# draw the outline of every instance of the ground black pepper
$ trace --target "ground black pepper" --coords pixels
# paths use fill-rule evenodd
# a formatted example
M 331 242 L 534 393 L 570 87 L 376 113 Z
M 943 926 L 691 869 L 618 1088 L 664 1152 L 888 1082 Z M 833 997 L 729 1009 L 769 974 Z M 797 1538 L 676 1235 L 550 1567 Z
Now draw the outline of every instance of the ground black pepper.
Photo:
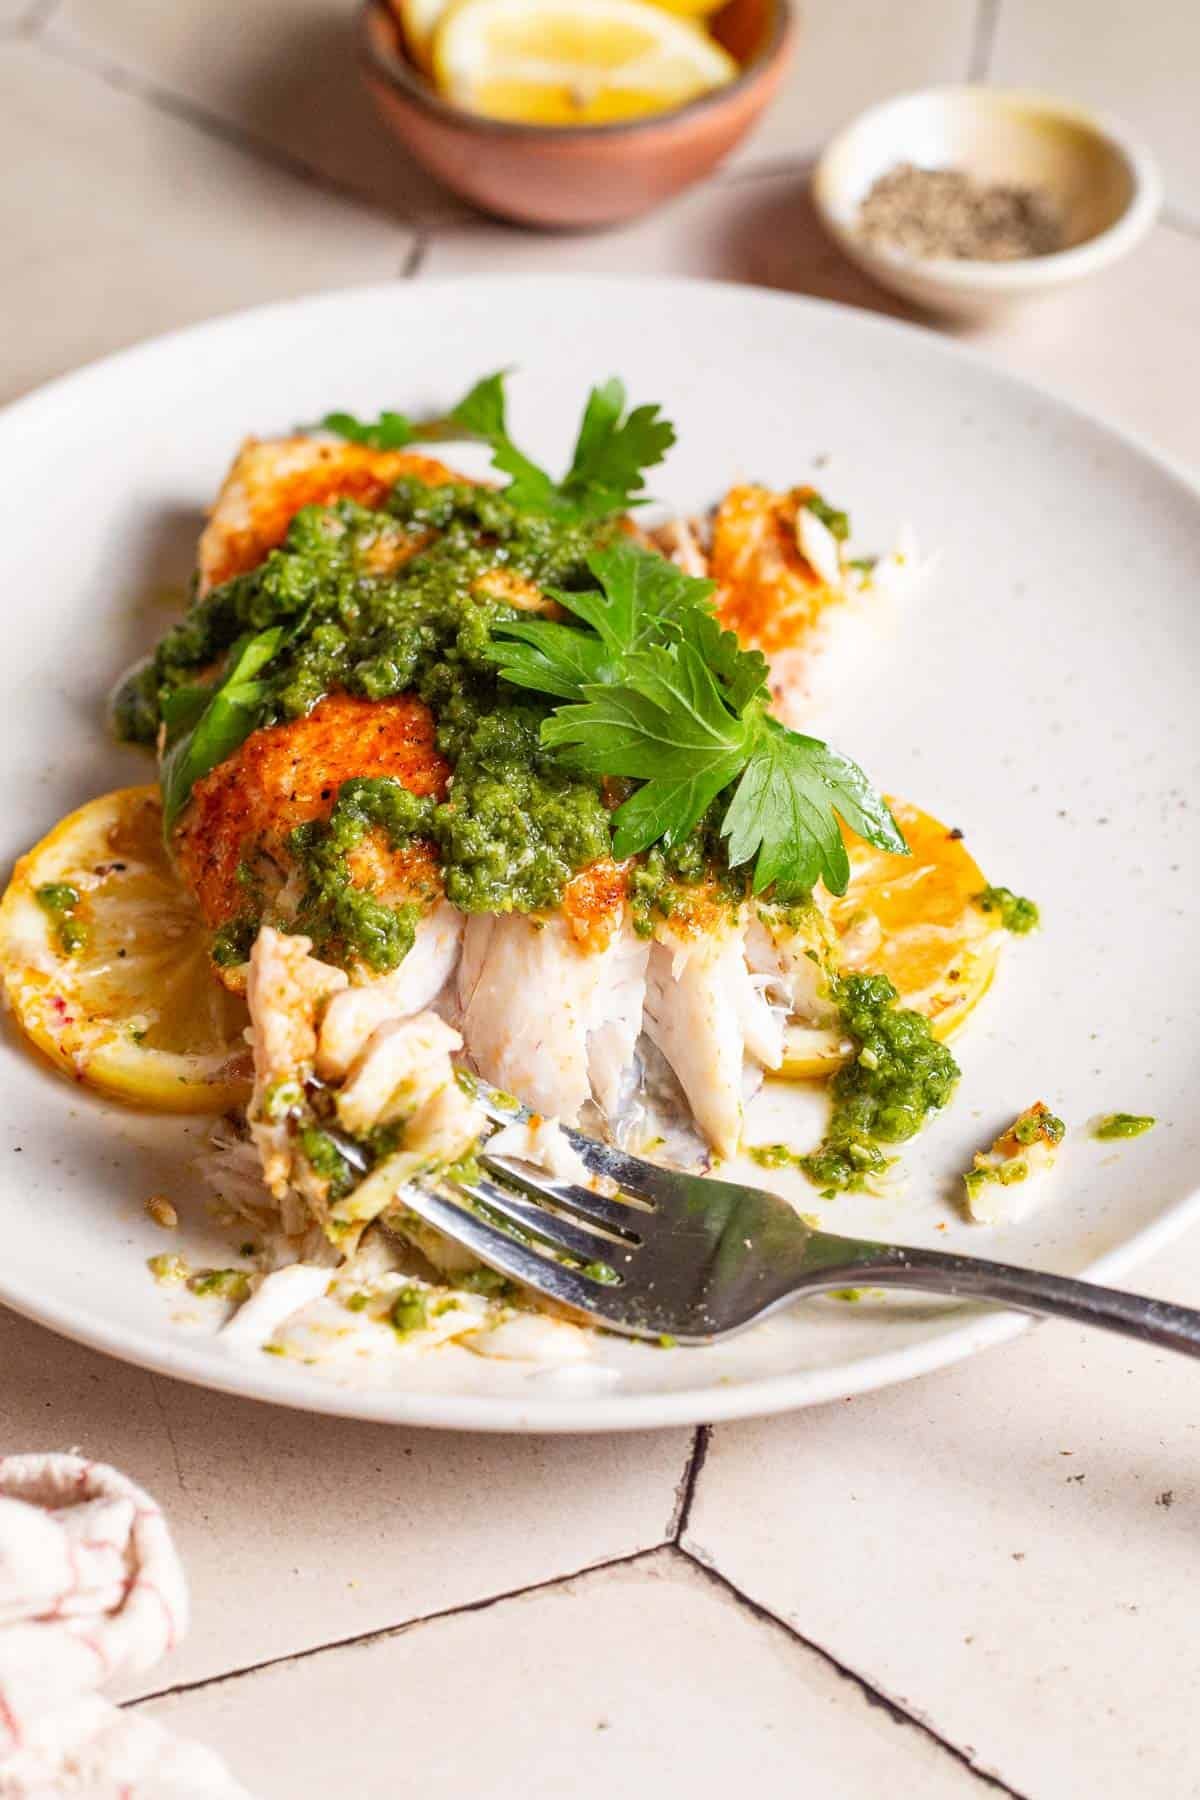
M 1048 196 L 1038 189 L 1014 185 L 981 183 L 962 171 L 948 168 L 925 169 L 903 162 L 876 179 L 860 208 L 857 228 L 868 242 L 920 257 L 1002 261 L 1047 255 L 1063 247 L 1063 221 Z

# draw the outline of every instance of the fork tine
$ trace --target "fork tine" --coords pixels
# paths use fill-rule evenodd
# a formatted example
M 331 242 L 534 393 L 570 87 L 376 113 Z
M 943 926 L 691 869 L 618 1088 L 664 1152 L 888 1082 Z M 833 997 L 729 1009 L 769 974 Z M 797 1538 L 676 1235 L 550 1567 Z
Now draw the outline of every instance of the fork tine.
M 648 1205 L 669 1204 L 678 1197 L 680 1175 L 678 1171 L 663 1168 L 633 1154 L 589 1138 L 573 1129 L 564 1127 L 564 1134 L 593 1173 L 616 1182 L 625 1194 Z
M 483 1162 L 534 1198 L 550 1202 L 603 1228 L 634 1241 L 640 1241 L 636 1226 L 642 1209 L 620 1200 L 613 1199 L 584 1187 L 534 1175 L 506 1158 L 488 1156 L 485 1146 L 479 1156 Z
M 427 1187 L 412 1185 L 404 1189 L 404 1204 L 431 1225 L 450 1236 L 498 1271 L 580 1311 L 603 1315 L 618 1315 L 620 1287 L 596 1281 L 522 1244 L 443 1193 Z
M 661 1200 L 669 1203 L 679 1193 L 674 1184 L 674 1173 L 608 1144 L 603 1144 L 571 1127 L 563 1127 L 564 1134 L 592 1173 L 614 1181 L 631 1196 L 653 1203 Z M 493 1123 L 501 1126 L 531 1120 L 530 1110 L 510 1096 L 503 1095 L 481 1077 L 472 1074 L 470 1078 L 485 1113 Z M 605 1222 L 619 1224 L 619 1219 Z
M 600 1259 L 613 1243 L 611 1238 L 596 1235 L 538 1205 L 533 1205 L 494 1181 L 484 1180 L 474 1182 L 455 1177 L 454 1186 L 521 1229 L 542 1239 L 556 1248 L 589 1262 Z

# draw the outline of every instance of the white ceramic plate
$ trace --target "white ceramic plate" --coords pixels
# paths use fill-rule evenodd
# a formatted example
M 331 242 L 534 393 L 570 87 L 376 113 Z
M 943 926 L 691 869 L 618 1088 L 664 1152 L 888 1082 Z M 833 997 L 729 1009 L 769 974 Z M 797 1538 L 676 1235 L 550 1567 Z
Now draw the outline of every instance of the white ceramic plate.
M 482 371 L 513 365 L 515 434 L 549 459 L 562 458 L 588 382 L 619 371 L 636 400 L 660 400 L 681 436 L 654 487 L 672 506 L 702 506 L 740 477 L 782 485 L 812 479 L 853 514 L 856 540 L 884 548 L 906 520 L 942 563 L 889 648 L 842 696 L 834 737 L 886 787 L 961 827 L 990 878 L 1038 898 L 1046 929 L 1012 946 L 992 994 L 955 1048 L 965 1071 L 955 1103 L 906 1155 L 912 1182 L 901 1200 L 817 1203 L 829 1225 L 1113 1277 L 1186 1221 L 1200 1159 L 1200 972 L 1193 927 L 1198 880 L 1196 683 L 1200 667 L 1200 496 L 1130 440 L 927 334 L 848 310 L 729 285 L 536 277 L 381 287 L 257 310 L 150 343 L 53 385 L 0 416 L 6 645 L 0 746 L 6 793 L 0 847 L 7 861 L 89 795 L 150 774 L 143 759 L 109 744 L 102 719 L 107 685 L 166 625 L 163 589 L 184 584 L 202 511 L 242 435 L 274 433 L 335 407 L 440 409 Z M 169 1244 L 141 1211 L 150 1192 L 169 1192 L 185 1211 L 180 1245 L 197 1264 L 225 1256 L 187 1167 L 205 1127 L 118 1111 L 71 1087 L 19 1046 L 9 1029 L 3 1043 L 0 1300 L 61 1332 L 164 1373 L 294 1406 L 431 1425 L 507 1430 L 611 1430 L 794 1408 L 914 1375 L 1015 1333 L 1019 1319 L 987 1309 L 904 1301 L 810 1302 L 721 1347 L 671 1351 L 608 1340 L 596 1375 L 571 1376 L 440 1350 L 353 1380 L 221 1345 L 208 1307 L 156 1288 L 144 1260 Z M 1021 1105 L 1042 1096 L 1071 1124 L 1054 1197 L 1027 1224 L 996 1233 L 963 1224 L 954 1206 L 955 1175 Z M 778 1087 L 755 1104 L 750 1137 L 799 1141 L 805 1099 Z M 1154 1112 L 1163 1123 L 1150 1137 L 1113 1147 L 1088 1136 L 1088 1119 L 1112 1109 Z

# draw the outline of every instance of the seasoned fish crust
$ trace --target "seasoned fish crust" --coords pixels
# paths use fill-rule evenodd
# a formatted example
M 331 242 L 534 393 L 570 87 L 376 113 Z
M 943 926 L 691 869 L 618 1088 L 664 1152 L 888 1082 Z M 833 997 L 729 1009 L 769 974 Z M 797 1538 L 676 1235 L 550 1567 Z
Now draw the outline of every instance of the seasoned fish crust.
M 264 851 L 282 870 L 287 862 L 282 842 L 296 825 L 329 816 L 342 783 L 352 778 L 393 777 L 416 795 L 444 798 L 451 767 L 436 751 L 434 717 L 414 695 L 375 701 L 340 693 L 327 696 L 304 718 L 255 730 L 234 754 L 197 782 L 175 836 L 174 848 L 181 875 L 197 899 L 207 922 L 215 928 L 240 914 L 247 898 L 238 876 L 239 865 Z M 373 889 L 438 886 L 432 849 L 419 845 L 396 854 L 377 844 L 359 848 L 370 855 L 369 883 Z
M 573 938 L 580 947 L 592 951 L 603 950 L 621 925 L 627 893 L 631 860 L 616 862 L 609 858 L 601 858 L 573 876 L 564 888 L 561 910 Z
M 378 506 L 398 479 L 409 476 L 434 486 L 466 479 L 436 460 L 410 451 L 383 451 L 356 444 L 298 436 L 287 439 L 245 442 L 226 477 L 200 541 L 198 555 L 199 590 L 202 594 L 232 577 L 255 567 L 285 538 L 290 521 L 301 508 L 313 504 L 330 504 L 340 498 L 353 499 L 368 507 Z
M 804 644 L 833 596 L 829 587 L 800 551 L 796 533 L 797 509 L 815 490 L 802 487 L 780 494 L 755 485 L 731 488 L 715 514 L 708 571 L 719 586 L 715 609 L 722 625 L 735 632 L 744 647 L 761 649 L 767 656 Z

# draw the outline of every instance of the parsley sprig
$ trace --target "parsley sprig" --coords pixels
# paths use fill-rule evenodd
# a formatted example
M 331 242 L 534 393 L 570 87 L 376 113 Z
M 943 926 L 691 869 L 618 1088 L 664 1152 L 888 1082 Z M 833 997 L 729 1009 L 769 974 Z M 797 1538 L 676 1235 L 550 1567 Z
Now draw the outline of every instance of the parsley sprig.
M 625 385 L 616 377 L 590 390 L 567 474 L 559 482 L 516 447 L 507 428 L 506 372 L 500 371 L 482 378 L 446 416 L 417 423 L 400 412 L 382 411 L 375 421 L 363 421 L 345 410 L 328 413 L 312 428 L 333 432 L 351 442 L 377 449 L 399 449 L 419 440 L 477 439 L 491 447 L 493 466 L 510 478 L 504 497 L 515 506 L 577 523 L 598 521 L 644 503 L 645 471 L 661 462 L 675 440 L 675 431 L 655 403 L 628 409 Z
M 424 427 L 416 424 L 405 415 L 392 410 L 383 410 L 375 421 L 362 421 L 347 411 L 335 411 L 327 414 L 314 424 L 301 428 L 306 431 L 323 430 L 360 445 L 379 450 L 395 450 L 404 448 L 421 437 L 440 435 L 436 423 Z
M 660 842 L 669 849 L 688 835 L 717 798 L 729 791 L 720 826 L 732 868 L 753 863 L 753 889 L 787 897 L 810 891 L 819 878 L 834 893 L 844 892 L 851 872 L 837 816 L 874 846 L 902 854 L 908 849 L 886 803 L 858 766 L 818 739 L 789 730 L 770 717 L 766 662 L 719 625 L 711 610 L 712 583 L 690 578 L 656 554 L 625 541 L 593 552 L 587 560 L 596 588 L 551 595 L 578 623 L 525 619 L 497 622 L 490 655 L 509 682 L 551 695 L 560 702 L 542 724 L 542 739 L 576 769 L 640 783 L 613 815 L 614 855 L 628 857 Z
M 559 483 L 517 448 L 508 433 L 504 372 L 497 372 L 479 381 L 449 415 L 450 421 L 491 446 L 493 466 L 511 477 L 504 496 L 515 505 L 579 521 L 598 520 L 643 503 L 644 471 L 660 462 L 676 439 L 674 429 L 653 403 L 627 410 L 624 384 L 615 377 L 590 391 L 567 473 Z
M 166 747 L 160 775 L 163 800 L 164 828 L 168 835 L 197 781 L 232 754 L 261 721 L 261 709 L 270 692 L 269 683 L 259 678 L 290 634 L 284 626 L 274 626 L 263 631 L 242 636 L 231 648 L 223 672 L 215 685 L 190 684 L 174 689 L 163 702 L 162 715 L 166 731 Z

